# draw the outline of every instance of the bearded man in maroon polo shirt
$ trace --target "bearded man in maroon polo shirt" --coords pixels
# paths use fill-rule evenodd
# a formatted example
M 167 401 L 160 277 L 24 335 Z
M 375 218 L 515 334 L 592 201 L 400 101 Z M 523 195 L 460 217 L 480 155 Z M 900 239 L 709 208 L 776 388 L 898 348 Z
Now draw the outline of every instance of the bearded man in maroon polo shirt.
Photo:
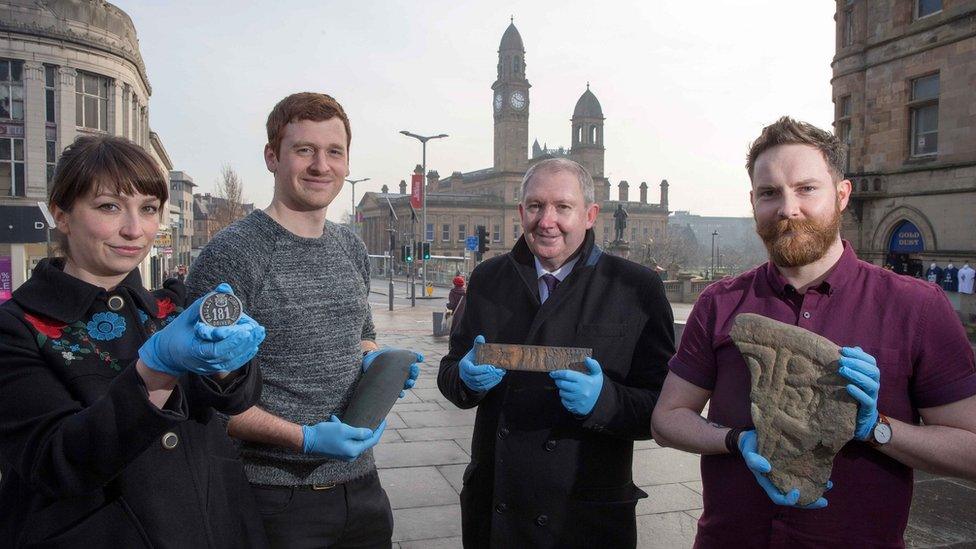
M 653 415 L 652 426 L 658 444 L 701 454 L 704 508 L 699 524 L 695 547 L 902 547 L 912 496 L 914 469 L 976 480 L 976 365 L 964 331 L 943 291 L 933 284 L 896 274 L 857 259 L 849 243 L 840 239 L 841 214 L 848 204 L 852 184 L 844 178 L 845 148 L 836 136 L 786 116 L 766 128 L 750 148 L 747 161 L 756 229 L 768 249 L 770 261 L 741 275 L 713 283 L 701 294 L 690 316 Z M 832 488 L 819 500 L 804 508 L 797 507 L 798 491 L 779 492 L 766 477 L 771 465 L 759 454 L 750 413 L 750 373 L 728 334 L 737 313 L 755 313 L 816 332 L 842 347 L 839 373 L 851 382 L 846 389 L 859 404 L 855 432 L 833 462 Z M 699 415 L 710 399 L 708 420 Z

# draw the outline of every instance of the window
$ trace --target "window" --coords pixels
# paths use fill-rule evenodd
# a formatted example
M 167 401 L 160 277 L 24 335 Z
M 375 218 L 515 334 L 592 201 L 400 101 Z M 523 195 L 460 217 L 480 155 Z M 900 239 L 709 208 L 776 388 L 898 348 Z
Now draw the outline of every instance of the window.
M 76 80 L 76 126 L 104 131 L 108 131 L 108 78 L 86 73 L 78 72 Z
M 50 140 L 46 142 L 46 169 L 47 183 L 49 184 L 52 182 L 56 165 L 56 142 L 54 141 Z
M 466 238 L 466 225 L 464 224 L 459 224 L 458 227 L 458 232 L 457 241 L 460 242 L 464 242 Z
M 632 227 L 631 230 L 631 241 L 633 242 L 637 242 L 638 240 L 638 228 L 636 227 Z
M 450 224 L 443 224 L 442 227 L 442 241 L 446 242 L 450 241 Z
M 434 240 L 434 223 L 426 223 L 425 240 L 426 242 L 430 242 Z
M 848 147 L 848 154 L 846 157 L 846 170 L 850 171 L 850 146 L 852 143 L 852 123 L 851 119 L 852 113 L 852 96 L 849 94 L 844 96 L 839 97 L 836 102 L 835 129 L 835 135 L 841 139 Z
M 938 13 L 942 11 L 942 0 L 916 0 L 915 15 L 916 20 Z
M 848 9 L 844 11 L 843 26 L 843 37 L 842 46 L 851 46 L 854 42 L 854 20 L 853 9 Z
M 494 224 L 492 227 L 492 242 L 496 243 L 500 243 L 502 239 L 501 238 L 501 233 L 500 224 Z
M 0 138 L 0 193 L 10 196 L 19 197 L 26 196 L 26 185 L 24 159 L 24 140 L 20 138 Z
M 520 224 L 518 223 L 513 223 L 513 230 L 512 232 L 513 236 L 513 240 L 517 240 L 519 238 L 520 234 Z
M 46 118 L 46 122 L 52 124 L 56 123 L 55 99 L 56 87 L 57 67 L 49 65 L 44 65 L 45 77 L 45 96 Z
M 0 59 L 0 119 L 23 120 L 24 115 L 23 61 Z
M 609 222 L 605 222 L 603 227 L 603 231 L 604 239 L 608 241 L 613 234 L 611 231 L 611 226 Z
M 935 155 L 938 150 L 938 116 L 939 110 L 938 100 L 940 87 L 939 74 L 935 74 L 911 80 L 911 93 L 909 106 L 910 122 L 910 156 L 920 156 Z

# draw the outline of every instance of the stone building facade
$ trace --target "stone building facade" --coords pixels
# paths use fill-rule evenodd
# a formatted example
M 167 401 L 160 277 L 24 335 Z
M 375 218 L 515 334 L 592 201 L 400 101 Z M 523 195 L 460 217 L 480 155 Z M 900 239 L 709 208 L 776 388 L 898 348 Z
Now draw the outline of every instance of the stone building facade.
M 933 263 L 976 264 L 976 59 L 976 0 L 894 0 L 873 3 L 866 0 L 838 0 L 836 9 L 837 39 L 832 81 L 836 133 L 849 143 L 848 176 L 854 186 L 848 215 L 844 218 L 843 235 L 853 243 L 861 257 L 878 264 L 890 263 L 896 270 L 919 276 Z
M 571 148 L 542 147 L 536 139 L 529 157 L 529 134 L 530 84 L 526 76 L 525 51 L 522 38 L 513 23 L 503 33 L 498 52 L 497 79 L 491 86 L 490 106 L 494 118 L 493 167 L 464 173 L 457 171 L 442 179 L 436 170 L 429 170 L 425 178 L 427 185 L 427 226 L 421 228 L 422 216 L 417 211 L 417 221 L 411 221 L 410 200 L 406 183 L 400 182 L 399 192 L 365 193 L 357 207 L 361 225 L 361 234 L 371 254 L 382 255 L 389 247 L 388 224 L 390 207 L 397 215 L 399 242 L 409 240 L 412 233 L 417 241 L 430 241 L 432 255 L 464 256 L 465 238 L 476 234 L 476 226 L 484 225 L 490 234 L 490 250 L 487 257 L 507 252 L 521 235 L 518 205 L 522 177 L 529 166 L 544 159 L 561 156 L 577 161 L 589 170 L 595 180 L 595 198 L 601 205 L 601 212 L 594 228 L 598 242 L 608 242 L 614 238 L 613 213 L 622 202 L 629 214 L 626 236 L 632 247 L 652 238 L 664 238 L 667 233 L 668 202 L 668 182 L 660 183 L 660 199 L 656 204 L 648 201 L 648 184 L 640 183 L 638 200 L 630 200 L 628 181 L 618 182 L 619 200 L 610 200 L 610 183 L 604 174 L 604 116 L 600 102 L 588 86 L 576 103 L 570 125 Z M 423 174 L 419 165 L 414 172 Z
M 9 261 L 12 286 L 16 288 L 27 278 L 33 265 L 48 254 L 48 227 L 37 203 L 47 200 L 48 187 L 60 152 L 78 136 L 86 134 L 110 134 L 128 138 L 141 145 L 157 159 L 165 174 L 173 167 L 158 136 L 151 131 L 149 124 L 149 99 L 152 91 L 141 56 L 135 28 L 129 16 L 117 7 L 103 0 L 2 0 L 0 4 L 0 216 L 4 221 L 0 235 L 0 263 Z M 152 272 L 161 268 L 158 259 L 148 258 L 142 270 L 147 285 L 155 282 Z
M 170 198 L 169 202 L 171 219 L 169 226 L 171 231 L 172 251 L 170 258 L 172 265 L 188 267 L 192 261 L 191 252 L 195 226 L 194 219 L 194 197 L 193 190 L 196 186 L 191 176 L 183 171 L 171 170 L 169 174 L 170 186 Z
M 203 194 L 197 193 L 192 196 L 192 223 L 193 227 L 191 236 L 191 261 L 185 264 L 190 265 L 217 232 L 233 222 L 250 214 L 255 208 L 253 203 L 242 203 L 238 205 L 229 205 L 227 199 L 207 193 Z

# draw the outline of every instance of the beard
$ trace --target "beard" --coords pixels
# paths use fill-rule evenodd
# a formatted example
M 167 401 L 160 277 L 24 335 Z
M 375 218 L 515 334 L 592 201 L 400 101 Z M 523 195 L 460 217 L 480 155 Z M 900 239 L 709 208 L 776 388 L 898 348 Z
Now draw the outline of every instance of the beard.
M 761 223 L 757 222 L 756 231 L 767 249 L 770 260 L 776 265 L 782 267 L 800 267 L 815 262 L 824 256 L 837 237 L 841 221 L 841 211 L 838 203 L 836 204 L 834 214 L 828 219 L 822 221 L 814 219 L 783 219 Z

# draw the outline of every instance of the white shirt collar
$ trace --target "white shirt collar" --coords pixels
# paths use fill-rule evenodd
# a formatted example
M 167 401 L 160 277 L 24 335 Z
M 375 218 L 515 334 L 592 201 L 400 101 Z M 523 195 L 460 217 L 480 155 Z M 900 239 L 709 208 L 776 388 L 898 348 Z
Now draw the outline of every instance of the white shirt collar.
M 567 262 L 559 268 L 553 271 L 546 270 L 541 264 L 537 257 L 534 257 L 534 260 L 537 273 L 537 278 L 541 278 L 545 274 L 551 274 L 561 282 L 571 273 L 575 265 L 579 261 L 579 256 L 576 257 Z

